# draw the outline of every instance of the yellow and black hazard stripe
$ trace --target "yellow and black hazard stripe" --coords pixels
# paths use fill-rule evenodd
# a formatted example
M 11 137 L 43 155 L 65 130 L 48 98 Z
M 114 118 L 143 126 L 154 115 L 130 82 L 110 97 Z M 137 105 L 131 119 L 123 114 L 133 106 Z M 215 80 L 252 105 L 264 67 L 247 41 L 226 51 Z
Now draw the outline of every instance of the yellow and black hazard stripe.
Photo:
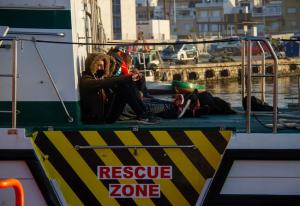
M 195 204 L 201 191 L 206 179 L 212 177 L 221 159 L 221 155 L 224 151 L 227 144 L 231 136 L 231 131 L 213 131 L 186 130 L 182 131 L 77 131 L 71 132 L 53 131 L 37 132 L 34 136 L 33 140 L 36 151 L 50 179 L 55 179 L 59 185 L 64 195 L 66 202 L 70 205 L 114 205 L 118 206 L 153 205 L 177 205 L 182 206 Z M 142 166 L 150 166 L 168 165 L 172 166 L 173 178 L 165 180 L 157 179 L 144 180 L 140 179 L 136 179 L 126 180 L 122 179 L 114 180 L 101 180 L 97 179 L 97 166 L 123 166 L 121 165 Z M 161 193 L 160 198 L 118 198 L 116 199 L 109 197 L 109 184 L 159 184 Z M 146 148 L 138 149 L 137 154 L 135 149 L 105 148 L 107 149 L 83 149 L 76 150 L 76 146 L 163 146 L 178 145 L 183 146 L 194 145 L 194 148 L 182 147 L 184 148 Z

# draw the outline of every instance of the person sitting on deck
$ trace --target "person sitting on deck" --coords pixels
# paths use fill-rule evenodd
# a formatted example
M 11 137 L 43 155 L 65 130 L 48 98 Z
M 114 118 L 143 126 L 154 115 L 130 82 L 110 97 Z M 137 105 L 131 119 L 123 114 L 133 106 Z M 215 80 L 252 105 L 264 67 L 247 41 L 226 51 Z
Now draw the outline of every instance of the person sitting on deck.
M 127 76 L 112 77 L 111 66 L 112 59 L 108 55 L 104 54 L 93 53 L 88 55 L 85 62 L 85 70 L 82 74 L 79 84 L 81 102 L 82 120 L 85 123 L 95 124 L 96 123 L 111 123 L 117 120 L 122 112 L 125 104 L 129 105 L 137 116 L 138 121 L 149 124 L 158 123 L 158 121 L 151 118 L 145 108 L 138 100 L 132 89 L 133 82 L 138 81 L 138 75 L 134 74 Z
M 140 91 L 139 95 L 140 95 L 142 99 L 145 94 L 146 97 L 150 97 L 146 84 L 146 80 L 144 75 L 136 68 L 131 68 L 133 64 L 132 60 L 132 56 L 128 53 L 123 53 L 122 56 L 123 61 L 122 63 L 121 70 L 122 75 L 129 75 L 133 73 L 138 73 L 140 78 L 139 80 L 135 82 L 136 88 Z M 123 63 L 124 61 L 124 65 Z

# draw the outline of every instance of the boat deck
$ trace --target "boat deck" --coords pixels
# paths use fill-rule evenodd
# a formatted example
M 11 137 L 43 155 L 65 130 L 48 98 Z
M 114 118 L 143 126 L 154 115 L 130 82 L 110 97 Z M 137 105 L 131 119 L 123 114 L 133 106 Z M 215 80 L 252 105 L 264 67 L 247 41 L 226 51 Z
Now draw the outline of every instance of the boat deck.
M 135 131 L 140 130 L 157 130 L 170 129 L 174 130 L 191 129 L 216 130 L 220 130 L 227 129 L 232 130 L 238 133 L 246 133 L 246 116 L 240 109 L 238 114 L 228 115 L 204 115 L 200 117 L 194 118 L 170 119 L 161 119 L 161 123 L 157 124 L 148 125 L 139 123 L 134 120 L 129 120 L 119 121 L 115 123 L 111 124 L 91 125 L 84 124 L 80 124 L 76 126 L 72 126 L 52 125 L 47 127 L 41 126 L 36 125 L 35 127 L 30 129 L 31 131 L 48 130 L 48 129 L 68 131 L 73 130 L 131 130 Z M 300 133 L 300 110 L 280 110 L 280 112 L 278 115 L 279 122 L 278 129 L 278 133 Z M 251 116 L 251 133 L 272 133 L 272 114 L 261 113 L 257 112 Z M 283 120 L 287 124 L 280 124 Z

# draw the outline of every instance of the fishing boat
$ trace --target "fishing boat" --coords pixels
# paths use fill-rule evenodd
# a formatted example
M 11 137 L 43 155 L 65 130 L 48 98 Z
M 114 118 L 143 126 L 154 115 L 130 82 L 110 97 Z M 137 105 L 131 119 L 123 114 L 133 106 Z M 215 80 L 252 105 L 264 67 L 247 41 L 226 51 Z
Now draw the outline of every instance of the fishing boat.
M 99 40 L 96 35 L 91 39 L 87 31 L 91 31 L 90 24 L 85 20 L 92 19 L 94 23 L 99 20 L 92 11 L 97 11 L 98 6 L 87 1 L 56 0 L 56 1 L 29 0 L 31 1 L 0 1 L 0 23 L 2 27 L 0 55 L 0 128 L 0 188 L 13 186 L 17 192 L 17 199 L 12 188 L 0 189 L 0 199 L 2 205 L 54 205 L 102 205 L 106 206 L 141 205 L 177 206 L 200 205 L 206 206 L 225 205 L 299 205 L 300 185 L 299 177 L 300 169 L 300 134 L 298 128 L 299 110 L 288 110 L 281 114 L 277 112 L 276 71 L 276 54 L 274 58 L 274 102 L 273 113 L 251 113 L 249 98 L 246 114 L 242 112 L 232 115 L 218 115 L 168 120 L 163 120 L 158 125 L 141 125 L 134 121 L 121 121 L 113 124 L 93 125 L 86 125 L 81 122 L 80 103 L 78 81 L 86 55 L 94 49 L 100 49 L 93 44 Z M 239 39 L 251 49 L 250 41 L 263 41 L 272 49 L 267 39 L 249 38 Z M 243 68 L 251 68 L 251 61 L 243 61 Z M 249 77 L 247 88 L 251 88 Z M 248 95 L 251 96 L 251 90 L 247 89 Z

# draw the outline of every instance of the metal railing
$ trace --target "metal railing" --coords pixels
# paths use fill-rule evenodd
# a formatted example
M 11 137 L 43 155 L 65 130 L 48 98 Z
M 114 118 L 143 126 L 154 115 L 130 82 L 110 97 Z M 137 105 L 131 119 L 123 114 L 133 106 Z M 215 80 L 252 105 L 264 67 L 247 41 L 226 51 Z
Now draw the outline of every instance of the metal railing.
M 8 178 L 10 179 L 6 179 L 0 180 L 0 189 L 4 189 L 13 187 L 13 188 L 15 192 L 15 205 L 18 206 L 24 206 L 24 191 L 21 182 L 19 180 L 12 178 Z M 5 202 L 4 203 L 5 205 Z
M 247 93 L 247 99 L 246 122 L 246 129 L 247 133 L 251 133 L 251 107 L 252 85 L 252 77 L 257 77 L 262 78 L 261 88 L 262 90 L 261 95 L 262 101 L 265 101 L 265 77 L 273 77 L 273 110 L 272 127 L 273 133 L 277 133 L 277 116 L 278 94 L 278 59 L 276 54 L 269 41 L 263 38 L 250 37 L 246 37 L 243 41 L 242 46 L 242 69 L 241 73 L 242 85 L 242 96 L 244 99 L 246 89 Z M 262 53 L 262 75 L 252 75 L 252 42 L 256 42 L 258 45 Z M 273 75 L 266 75 L 265 70 L 265 52 L 263 48 L 260 43 L 260 41 L 264 43 L 268 49 L 274 61 L 273 71 Z M 247 63 L 246 60 L 246 53 L 247 55 Z M 245 71 L 245 66 L 247 68 Z
M 12 117 L 11 124 L 13 129 L 16 129 L 17 125 L 17 93 L 18 63 L 18 43 L 19 39 L 10 37 L 7 40 L 12 41 L 12 74 L 0 74 L 0 77 L 8 77 L 12 78 L 12 107 L 11 111 L 0 111 L 0 113 L 12 113 Z M 50 73 L 50 72 L 45 63 L 37 47 L 35 39 L 32 39 L 32 41 L 43 66 L 48 76 L 57 95 L 66 115 L 68 118 L 68 122 L 72 122 L 75 120 L 74 119 L 71 115 L 66 107 L 64 102 L 56 85 L 53 78 Z M 6 40 L 5 38 L 3 39 Z

